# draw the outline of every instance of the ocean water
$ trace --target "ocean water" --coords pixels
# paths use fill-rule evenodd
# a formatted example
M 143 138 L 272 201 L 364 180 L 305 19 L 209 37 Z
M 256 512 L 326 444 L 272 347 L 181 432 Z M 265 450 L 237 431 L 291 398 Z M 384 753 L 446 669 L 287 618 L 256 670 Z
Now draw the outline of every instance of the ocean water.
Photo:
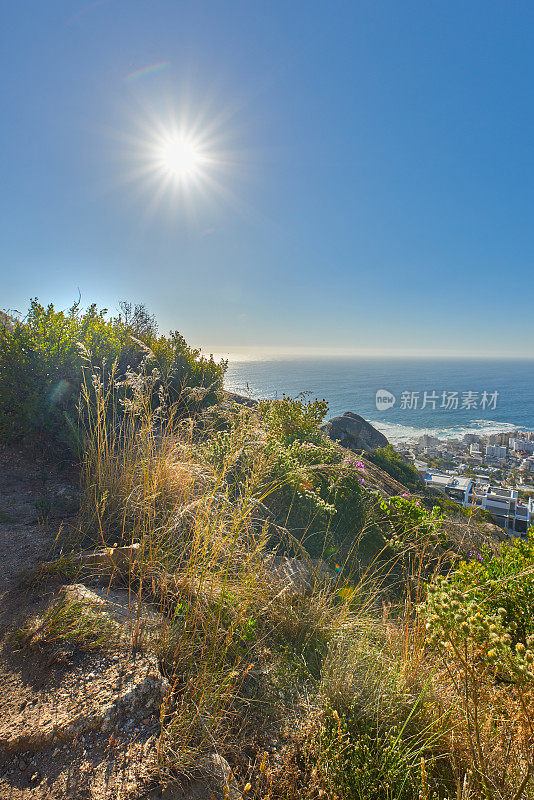
M 346 411 L 358 413 L 384 433 L 392 443 L 412 440 L 426 433 L 445 439 L 461 437 L 466 433 L 488 434 L 517 429 L 534 430 L 534 360 L 407 359 L 364 358 L 345 357 L 341 358 L 309 358 L 230 362 L 225 381 L 228 390 L 256 398 L 267 399 L 286 394 L 293 396 L 308 392 L 310 397 L 325 398 L 329 404 L 329 416 L 339 415 Z M 396 401 L 388 408 L 377 408 L 376 393 L 381 390 L 389 392 Z

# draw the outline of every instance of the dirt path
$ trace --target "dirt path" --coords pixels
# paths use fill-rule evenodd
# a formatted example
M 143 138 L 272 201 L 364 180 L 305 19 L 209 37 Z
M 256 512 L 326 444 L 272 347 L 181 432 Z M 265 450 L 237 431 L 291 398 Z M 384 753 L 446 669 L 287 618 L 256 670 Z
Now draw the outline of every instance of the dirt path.
M 69 519 L 76 510 L 76 489 L 67 476 L 60 476 L 56 468 L 39 459 L 3 447 L 0 451 L 0 597 L 15 584 L 22 574 L 32 570 L 51 553 L 61 522 Z
M 27 647 L 15 634 L 46 609 L 65 581 L 57 574 L 45 582 L 29 579 L 41 562 L 49 559 L 57 549 L 56 538 L 61 525 L 72 524 L 77 502 L 77 493 L 71 476 L 62 474 L 53 466 L 8 449 L 0 449 L 0 800 L 100 800 L 144 797 L 149 764 L 154 764 L 159 726 L 158 706 L 153 692 L 116 709 L 118 699 L 143 689 L 149 679 L 156 682 L 159 673 L 153 659 L 122 648 L 115 652 L 89 652 L 75 649 L 66 656 L 52 647 Z M 101 717 L 107 713 L 110 720 L 103 725 Z

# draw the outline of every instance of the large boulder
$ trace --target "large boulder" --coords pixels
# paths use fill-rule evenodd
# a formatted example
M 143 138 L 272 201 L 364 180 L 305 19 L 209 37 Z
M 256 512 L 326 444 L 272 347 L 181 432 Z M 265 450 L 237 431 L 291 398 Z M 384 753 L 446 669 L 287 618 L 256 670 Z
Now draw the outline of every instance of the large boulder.
M 223 396 L 224 400 L 233 403 L 250 407 L 251 408 L 256 408 L 258 405 L 258 400 L 252 398 L 228 391 L 223 391 Z
M 387 438 L 362 417 L 352 412 L 345 412 L 342 416 L 334 417 L 321 426 L 321 430 L 328 436 L 335 441 L 339 442 L 343 447 L 355 451 L 373 451 L 388 444 Z

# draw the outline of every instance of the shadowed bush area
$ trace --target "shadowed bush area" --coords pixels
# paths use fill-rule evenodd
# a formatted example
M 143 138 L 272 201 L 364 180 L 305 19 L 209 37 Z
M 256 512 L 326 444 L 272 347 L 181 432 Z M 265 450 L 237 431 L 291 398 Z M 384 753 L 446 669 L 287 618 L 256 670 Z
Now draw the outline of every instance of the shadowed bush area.
M 413 491 L 421 491 L 423 485 L 420 477 L 415 467 L 411 464 L 407 464 L 399 453 L 396 452 L 392 445 L 388 445 L 385 447 L 376 449 L 375 451 L 367 454 L 367 458 L 409 489 Z
M 66 311 L 57 311 L 52 303 L 45 307 L 34 298 L 24 319 L 5 324 L 0 320 L 0 440 L 9 443 L 24 440 L 35 446 L 55 444 L 74 450 L 78 448 L 78 406 L 85 368 L 89 362 L 98 367 L 100 377 L 105 379 L 112 369 L 117 377 L 138 370 L 146 357 L 148 348 L 151 354 L 151 369 L 157 370 L 158 378 L 154 386 L 154 402 L 161 387 L 165 389 L 170 403 L 198 410 L 214 402 L 221 387 L 226 365 L 202 356 L 199 350 L 191 348 L 180 334 L 174 330 L 167 336 L 159 335 L 155 320 L 142 305 L 121 304 L 121 313 L 114 318 L 94 304 L 83 310 L 78 302 Z M 186 397 L 183 388 L 202 390 Z M 128 395 L 126 388 L 117 395 L 117 403 Z M 120 413 L 120 403 L 113 411 Z

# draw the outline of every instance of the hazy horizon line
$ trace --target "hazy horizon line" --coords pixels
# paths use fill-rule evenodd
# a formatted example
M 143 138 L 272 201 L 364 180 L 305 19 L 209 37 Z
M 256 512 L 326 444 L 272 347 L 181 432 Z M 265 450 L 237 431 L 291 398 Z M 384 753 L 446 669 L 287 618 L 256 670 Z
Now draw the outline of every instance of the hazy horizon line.
M 212 354 L 215 360 L 226 359 L 231 362 L 262 361 L 275 361 L 301 358 L 305 359 L 340 358 L 428 359 L 489 360 L 524 361 L 534 361 L 534 356 L 525 353 L 495 352 L 488 353 L 457 351 L 401 350 L 330 348 L 288 347 L 276 346 L 271 347 L 261 346 L 244 347 L 236 346 L 223 348 L 219 347 L 215 348 L 202 348 L 203 354 Z

